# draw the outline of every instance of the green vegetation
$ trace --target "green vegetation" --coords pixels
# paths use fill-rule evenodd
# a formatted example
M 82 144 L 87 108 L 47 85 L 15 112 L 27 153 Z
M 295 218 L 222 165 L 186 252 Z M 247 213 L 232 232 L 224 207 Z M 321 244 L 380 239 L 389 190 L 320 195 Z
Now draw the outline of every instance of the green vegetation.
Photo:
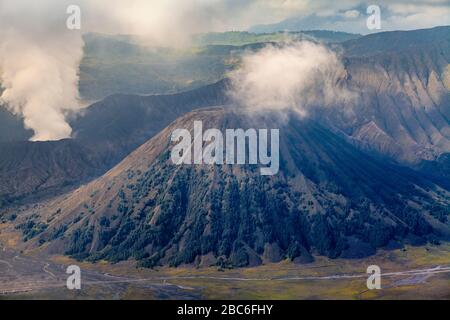
M 16 229 L 20 229 L 24 235 L 23 239 L 25 242 L 35 237 L 43 232 L 47 229 L 48 225 L 44 223 L 40 222 L 36 222 L 36 221 L 35 217 L 31 216 L 24 222 L 18 225 L 17 225 Z

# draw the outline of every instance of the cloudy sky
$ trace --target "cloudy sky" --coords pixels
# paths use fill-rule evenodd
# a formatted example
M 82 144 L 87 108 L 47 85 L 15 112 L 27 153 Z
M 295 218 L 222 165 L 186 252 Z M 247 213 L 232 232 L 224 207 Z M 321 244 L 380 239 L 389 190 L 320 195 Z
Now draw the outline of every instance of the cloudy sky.
M 431 27 L 439 25 L 450 25 L 450 0 L 434 0 L 422 1 L 414 0 L 372 1 L 345 0 L 341 1 L 303 1 L 305 0 L 278 1 L 274 0 L 260 1 L 248 1 L 255 4 L 258 3 L 264 3 L 264 11 L 268 12 L 266 18 L 278 21 L 286 19 L 290 19 L 296 21 L 298 25 L 306 29 L 328 29 L 365 34 L 371 32 L 366 28 L 367 8 L 371 5 L 378 5 L 381 9 L 381 17 L 382 27 L 381 31 L 398 30 L 406 30 Z M 267 24 L 267 22 L 260 22 L 260 24 Z M 260 20 L 265 16 L 262 13 Z M 253 22 L 253 24 L 258 24 L 258 22 Z
M 183 27 L 185 31 L 194 32 L 236 30 L 246 30 L 255 25 L 276 23 L 286 19 L 293 19 L 304 20 L 303 27 L 309 29 L 328 28 L 360 33 L 366 33 L 370 32 L 366 27 L 367 7 L 371 5 L 378 5 L 382 10 L 382 30 L 407 29 L 413 29 L 450 24 L 450 0 L 395 0 L 387 1 L 333 0 L 131 0 L 127 1 L 115 0 L 80 0 L 71 2 L 80 4 L 85 14 L 87 29 L 97 29 L 109 32 L 123 32 L 148 33 L 155 29 L 167 29 L 180 32 L 178 28 Z

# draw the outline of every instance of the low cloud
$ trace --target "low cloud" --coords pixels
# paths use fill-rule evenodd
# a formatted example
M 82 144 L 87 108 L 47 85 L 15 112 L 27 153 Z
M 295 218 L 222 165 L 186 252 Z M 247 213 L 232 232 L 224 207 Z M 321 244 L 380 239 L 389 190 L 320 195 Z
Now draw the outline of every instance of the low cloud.
M 232 86 L 229 94 L 238 104 L 253 111 L 283 111 L 292 110 L 303 116 L 307 115 L 311 108 L 318 106 L 323 107 L 341 104 L 355 97 L 341 84 L 345 77 L 346 71 L 336 54 L 322 45 L 306 41 L 290 43 L 279 46 L 270 45 L 258 52 L 244 55 L 241 67 L 230 75 Z

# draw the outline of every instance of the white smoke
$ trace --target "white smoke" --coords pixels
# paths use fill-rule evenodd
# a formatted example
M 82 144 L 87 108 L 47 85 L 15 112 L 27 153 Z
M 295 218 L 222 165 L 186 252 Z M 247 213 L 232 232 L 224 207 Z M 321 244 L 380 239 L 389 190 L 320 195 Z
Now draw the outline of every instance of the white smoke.
M 35 131 L 32 140 L 56 140 L 70 137 L 71 129 L 65 119 L 66 112 L 79 109 L 78 98 L 78 69 L 82 54 L 83 42 L 79 33 L 68 30 L 65 26 L 66 15 L 49 15 L 49 8 L 53 8 L 54 13 L 61 12 L 65 13 L 67 6 L 63 1 L 58 2 L 46 0 L 35 1 L 13 0 L 0 0 L 0 82 L 4 90 L 0 97 L 0 103 L 5 105 L 14 113 L 22 116 L 26 127 Z
M 316 106 L 329 106 L 342 103 L 355 97 L 338 82 L 345 78 L 346 71 L 336 54 L 322 45 L 306 41 L 287 43 L 281 46 L 270 45 L 259 51 L 244 55 L 240 68 L 230 74 L 232 84 L 230 92 L 231 97 L 239 104 L 252 110 L 276 110 L 280 111 L 293 110 L 305 117 L 309 108 Z

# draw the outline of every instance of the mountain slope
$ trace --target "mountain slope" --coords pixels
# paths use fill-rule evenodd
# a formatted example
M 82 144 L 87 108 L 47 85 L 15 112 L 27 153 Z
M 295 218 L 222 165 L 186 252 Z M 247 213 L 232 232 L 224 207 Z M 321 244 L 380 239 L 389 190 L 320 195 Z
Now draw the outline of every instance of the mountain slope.
M 388 32 L 370 35 L 342 44 L 342 53 L 347 74 L 343 82 L 357 97 L 354 102 L 323 111 L 320 116 L 329 127 L 334 127 L 360 143 L 364 147 L 403 163 L 414 165 L 424 160 L 435 160 L 442 154 L 450 152 L 450 27 L 441 27 L 431 29 L 402 32 Z
M 351 39 L 345 42 L 344 46 L 346 50 L 346 56 L 350 57 L 351 56 L 364 57 L 390 53 L 398 54 L 399 52 L 408 53 L 413 53 L 418 49 L 431 49 L 437 46 L 443 49 L 448 46 L 449 38 L 449 26 L 442 26 L 433 28 L 408 31 L 397 31 L 381 32 L 369 35 L 356 39 Z
M 79 183 L 89 178 L 100 174 L 104 172 L 104 160 L 94 150 L 90 150 L 75 141 L 69 140 L 63 140 L 54 142 L 25 142 L 6 143 L 0 144 L 0 149 L 2 153 L 0 160 L 0 207 L 7 204 L 12 201 L 20 200 L 26 196 L 30 196 L 25 200 L 29 201 L 38 196 L 51 195 L 61 192 L 68 186 Z
M 313 253 L 335 257 L 358 257 L 373 254 L 376 247 L 387 245 L 392 240 L 401 241 L 406 238 L 416 242 L 449 236 L 450 197 L 448 192 L 408 169 L 383 163 L 363 153 L 347 142 L 315 122 L 301 120 L 292 115 L 289 123 L 277 123 L 271 114 L 266 120 L 248 116 L 237 110 L 218 108 L 195 111 L 182 117 L 138 149 L 102 177 L 68 194 L 19 214 L 15 222 L 31 246 L 44 244 L 47 252 L 68 254 L 78 258 L 103 259 L 118 261 L 133 257 L 145 266 L 164 264 L 177 265 L 187 263 L 244 266 L 288 258 L 300 262 L 311 261 Z M 281 170 L 276 176 L 261 176 L 256 165 L 191 165 L 175 166 L 170 161 L 170 138 L 172 131 L 181 127 L 192 131 L 193 121 L 203 120 L 204 128 L 280 128 Z

